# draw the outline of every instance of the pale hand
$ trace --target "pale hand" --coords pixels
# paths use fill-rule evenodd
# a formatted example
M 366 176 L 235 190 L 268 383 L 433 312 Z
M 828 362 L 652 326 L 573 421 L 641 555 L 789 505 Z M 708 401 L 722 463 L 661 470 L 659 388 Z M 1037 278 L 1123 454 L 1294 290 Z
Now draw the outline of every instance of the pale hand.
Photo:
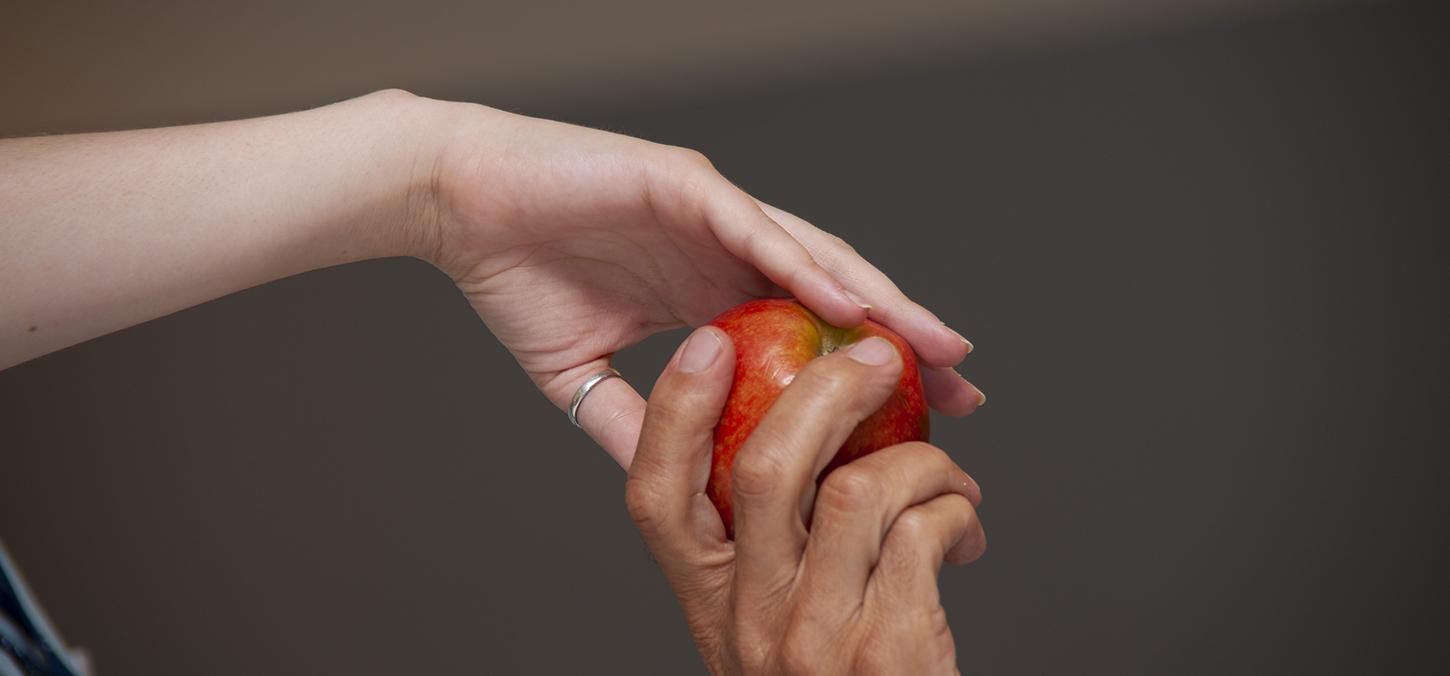
M 515 115 L 475 105 L 427 102 L 443 109 L 448 125 L 430 180 L 436 199 L 418 234 L 424 256 L 452 276 L 485 322 L 554 405 L 564 408 L 582 381 L 607 366 L 612 355 L 656 332 L 687 325 L 698 326 L 737 303 L 760 296 L 793 295 L 834 325 L 852 326 L 869 316 L 903 334 L 921 358 L 928 397 L 934 407 L 950 415 L 967 415 L 983 401 L 982 394 L 953 371 L 971 346 L 928 311 L 905 297 L 895 285 L 841 240 L 792 215 L 759 202 L 726 180 L 697 152 L 590 129 Z M 580 412 L 581 425 L 623 467 L 631 465 L 646 404 L 629 384 L 614 378 L 594 389 Z

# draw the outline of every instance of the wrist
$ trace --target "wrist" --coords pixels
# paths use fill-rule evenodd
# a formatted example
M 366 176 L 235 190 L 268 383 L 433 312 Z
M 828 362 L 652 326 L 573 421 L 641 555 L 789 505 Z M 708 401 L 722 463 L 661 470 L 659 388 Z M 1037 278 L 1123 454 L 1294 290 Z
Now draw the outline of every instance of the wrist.
M 393 91 L 378 95 L 395 97 L 400 119 L 406 119 L 410 128 L 411 160 L 403 175 L 406 212 L 391 235 L 397 255 L 408 255 L 427 261 L 458 281 L 476 262 L 496 251 L 508 219 L 508 208 L 498 209 L 510 200 L 499 199 L 500 184 L 508 184 L 510 167 L 498 161 L 508 154 L 508 140 L 518 132 L 516 125 L 526 118 L 478 104 L 429 99 Z
M 353 205 L 353 215 L 344 226 L 341 245 L 354 260 L 408 255 L 432 262 L 436 257 L 440 239 L 439 173 L 450 122 L 447 109 L 438 102 L 397 89 L 378 91 L 336 105 L 339 130 L 355 130 L 355 134 L 344 132 L 337 138 L 353 148 L 350 175 L 345 181 L 346 200 Z

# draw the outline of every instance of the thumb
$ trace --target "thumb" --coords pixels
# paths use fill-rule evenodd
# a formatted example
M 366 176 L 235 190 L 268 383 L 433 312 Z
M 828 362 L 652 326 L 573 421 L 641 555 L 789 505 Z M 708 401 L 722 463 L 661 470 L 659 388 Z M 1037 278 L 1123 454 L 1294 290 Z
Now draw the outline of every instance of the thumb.
M 638 527 L 649 537 L 656 534 L 683 547 L 703 525 L 695 520 L 712 522 L 723 538 L 723 528 L 713 508 L 697 509 L 709 479 L 714 432 L 733 382 L 735 355 L 731 339 L 717 327 L 706 326 L 696 330 L 679 349 L 658 380 L 650 400 L 627 485 L 626 497 Z

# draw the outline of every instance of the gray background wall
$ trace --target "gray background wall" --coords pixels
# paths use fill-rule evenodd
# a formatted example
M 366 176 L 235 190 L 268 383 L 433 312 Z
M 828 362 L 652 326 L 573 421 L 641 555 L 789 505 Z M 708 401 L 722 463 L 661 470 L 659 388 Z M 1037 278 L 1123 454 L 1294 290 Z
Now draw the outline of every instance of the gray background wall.
M 338 57 L 339 85 L 290 79 L 267 56 L 267 20 L 223 46 L 128 39 L 187 31 L 186 18 L 106 27 L 34 5 L 2 69 L 9 81 L 0 114 L 6 134 L 156 124 L 288 110 L 387 85 L 488 102 L 701 149 L 741 185 L 844 236 L 978 345 L 965 369 L 992 397 L 970 420 L 935 420 L 934 437 L 982 482 L 991 550 L 979 564 L 945 573 L 943 588 L 966 673 L 1403 673 L 1445 663 L 1445 433 L 1444 247 L 1450 155 L 1446 18 L 1435 3 L 1300 4 L 1010 40 L 938 40 L 930 49 L 827 53 L 812 71 L 751 79 L 749 67 L 708 83 L 642 78 L 620 95 L 539 93 L 501 81 L 472 88 L 440 67 L 359 76 Z M 442 275 L 415 261 L 385 260 L 311 273 L 247 291 L 0 372 L 0 535 L 71 642 L 91 648 L 104 674 L 581 672 L 688 673 L 701 670 L 676 608 L 622 510 L 622 474 L 536 393 Z M 624 367 L 645 386 L 681 336 L 676 332 L 624 355 Z M 340 25 L 371 26 L 383 10 L 366 5 Z M 371 44 L 350 42 L 320 23 L 316 33 L 363 55 Z M 132 61 L 108 59 L 97 42 L 135 47 Z M 279 35 L 301 30 L 278 18 Z

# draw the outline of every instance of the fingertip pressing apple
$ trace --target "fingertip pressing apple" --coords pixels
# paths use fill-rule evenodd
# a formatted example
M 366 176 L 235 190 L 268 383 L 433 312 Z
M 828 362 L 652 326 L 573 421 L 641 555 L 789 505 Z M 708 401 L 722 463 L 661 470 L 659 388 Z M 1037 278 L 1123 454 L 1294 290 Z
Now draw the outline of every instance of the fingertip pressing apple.
M 971 342 L 947 325 L 936 315 L 908 297 L 883 273 L 866 260 L 845 241 L 793 214 L 763 202 L 756 201 L 760 209 L 806 249 L 813 260 L 846 287 L 846 293 L 858 303 L 868 309 L 870 318 L 882 323 L 906 338 L 923 363 L 932 366 L 956 366 L 974 349 Z
M 645 420 L 639 436 L 638 453 L 629 469 L 630 482 L 649 484 L 651 492 L 661 493 L 674 517 L 689 511 L 690 496 L 704 491 L 713 445 L 714 429 L 719 421 L 730 390 L 734 368 L 734 348 L 728 335 L 716 327 L 704 326 L 694 331 L 680 346 L 657 380 L 649 401 L 650 414 Z M 636 521 L 647 515 L 636 514 Z
M 840 430 L 841 437 L 821 442 L 822 454 L 810 473 L 823 475 L 836 467 L 892 444 L 928 439 L 929 419 L 921 378 L 912 349 L 905 340 L 879 323 L 869 321 L 855 328 L 831 326 L 795 300 L 763 299 L 743 304 L 725 312 L 711 322 L 729 335 L 738 352 L 733 387 L 716 431 L 708 494 L 720 513 L 727 533 L 733 533 L 735 459 L 748 444 L 761 444 L 751 436 L 768 417 L 776 415 L 775 435 L 800 433 L 798 415 L 807 420 L 818 417 L 792 408 L 841 405 L 830 388 L 848 387 L 854 404 L 863 404 L 869 382 L 882 398 L 870 400 L 871 408 L 858 411 L 834 409 L 828 419 L 837 422 L 844 417 L 860 422 Z M 876 368 L 841 371 L 841 367 L 850 361 Z M 784 414 L 774 409 L 782 398 L 793 401 Z M 789 416 L 789 422 L 781 422 L 780 415 Z M 831 359 L 846 359 L 832 366 Z M 822 366 L 835 375 L 819 372 Z M 826 358 L 839 350 L 842 355 Z
M 817 264 L 803 247 L 791 240 L 802 259 L 792 276 L 780 285 L 793 294 L 799 302 L 831 325 L 846 328 L 860 327 L 868 318 L 873 306 L 848 289 L 828 271 Z M 790 239 L 782 230 L 782 235 Z
M 812 263 L 811 270 L 802 272 L 785 288 L 794 295 L 801 304 L 832 325 L 844 328 L 860 327 L 869 317 L 872 306 L 845 287 L 826 270 Z M 802 248 L 802 254 L 809 257 Z
M 949 416 L 958 417 L 968 415 L 985 403 L 986 397 L 982 391 L 964 378 L 954 369 L 974 348 L 972 343 L 939 319 L 935 314 L 902 296 L 899 302 L 885 303 L 880 311 L 873 309 L 871 317 L 895 329 L 909 342 L 919 358 L 928 401 L 933 408 Z
M 934 313 L 897 291 L 893 297 L 882 301 L 871 312 L 872 318 L 890 327 L 906 338 L 924 364 L 939 367 L 952 367 L 960 364 L 974 348 L 971 342 L 944 322 Z
M 729 335 L 715 326 L 705 325 L 694 330 L 679 346 L 659 377 L 651 393 L 650 404 L 674 410 L 688 410 L 687 414 L 694 415 L 703 406 L 704 413 L 717 418 L 729 391 L 734 369 L 735 347 Z
M 947 326 L 934 314 L 903 296 L 898 302 L 884 302 L 879 309 L 873 307 L 870 318 L 896 331 L 911 347 L 919 361 L 927 400 L 931 407 L 949 416 L 958 417 L 969 415 L 986 402 L 986 396 L 981 390 L 961 376 L 953 367 L 962 361 L 972 348 L 971 343 Z
M 850 358 L 860 363 L 875 366 L 883 366 L 898 359 L 898 353 L 888 340 L 873 335 L 853 345 L 844 353 Z
M 679 355 L 676 359 L 676 367 L 680 372 L 690 374 L 706 371 L 716 361 L 723 350 L 724 342 L 729 339 L 717 329 L 707 326 L 696 330 L 679 349 Z

